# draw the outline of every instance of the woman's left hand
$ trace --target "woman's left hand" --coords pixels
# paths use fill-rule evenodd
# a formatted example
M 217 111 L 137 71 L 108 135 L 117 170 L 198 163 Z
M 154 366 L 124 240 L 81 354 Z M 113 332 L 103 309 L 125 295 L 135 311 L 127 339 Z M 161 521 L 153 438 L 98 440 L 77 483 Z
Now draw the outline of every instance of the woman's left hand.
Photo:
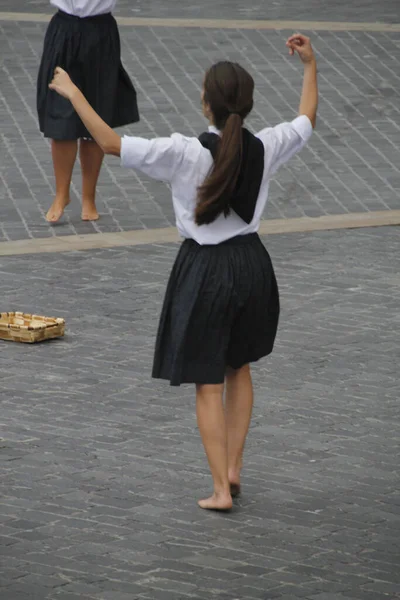
M 56 67 L 53 79 L 49 86 L 50 89 L 55 91 L 62 96 L 70 100 L 77 88 L 71 80 L 67 72 L 60 67 Z

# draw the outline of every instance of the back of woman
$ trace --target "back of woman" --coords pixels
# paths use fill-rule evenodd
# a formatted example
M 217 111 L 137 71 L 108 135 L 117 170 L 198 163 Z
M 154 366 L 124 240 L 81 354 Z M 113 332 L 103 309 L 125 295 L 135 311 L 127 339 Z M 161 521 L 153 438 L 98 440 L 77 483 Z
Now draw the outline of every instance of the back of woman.
M 209 130 L 196 139 L 174 134 L 169 138 L 145 139 L 134 137 L 119 138 L 95 113 L 64 71 L 57 69 L 51 87 L 70 100 L 86 127 L 106 153 L 121 156 L 122 166 L 136 169 L 150 176 L 170 183 L 178 230 L 184 239 L 170 275 L 159 325 L 152 373 L 153 377 L 169 380 L 171 384 L 195 383 L 197 420 L 214 482 L 214 491 L 211 497 L 198 502 L 202 509 L 231 510 L 233 496 L 239 494 L 243 452 L 252 412 L 253 394 L 250 364 L 272 353 L 279 320 L 279 292 L 271 259 L 257 233 L 268 195 L 268 184 L 273 173 L 305 145 L 315 124 L 318 98 L 316 63 L 309 39 L 297 33 L 286 41 L 290 54 L 298 53 L 304 64 L 303 87 L 298 118 L 273 128 L 266 128 L 254 135 L 242 126 L 253 105 L 254 82 L 250 74 L 237 64 L 224 61 L 212 66 L 205 75 L 202 97 L 203 111 L 210 123 Z
M 268 199 L 269 181 L 279 168 L 304 147 L 312 133 L 312 125 L 307 115 L 301 115 L 292 121 L 263 129 L 254 135 L 242 127 L 245 116 L 251 110 L 254 84 L 253 79 L 238 65 L 223 62 L 216 64 L 209 72 L 215 71 L 215 76 L 225 81 L 242 78 L 242 84 L 249 99 L 240 113 L 229 113 L 227 108 L 221 111 L 221 120 L 210 124 L 207 131 L 198 138 L 174 134 L 170 137 L 147 140 L 126 136 L 121 140 L 121 163 L 123 167 L 134 168 L 155 179 L 167 182 L 171 185 L 177 228 L 182 238 L 193 238 L 200 244 L 217 244 L 234 236 L 257 232 Z M 199 190 L 213 167 L 213 178 L 203 190 L 203 202 L 198 206 Z M 220 167 L 213 165 L 218 152 L 223 158 Z M 204 215 L 197 220 L 192 218 L 196 210 Z M 210 109 L 204 104 L 204 110 L 207 117 Z M 225 180 L 230 186 L 223 188 Z M 207 87 L 209 74 L 204 81 Z M 207 199 L 209 191 L 213 194 Z M 233 187 L 235 192 L 232 198 Z

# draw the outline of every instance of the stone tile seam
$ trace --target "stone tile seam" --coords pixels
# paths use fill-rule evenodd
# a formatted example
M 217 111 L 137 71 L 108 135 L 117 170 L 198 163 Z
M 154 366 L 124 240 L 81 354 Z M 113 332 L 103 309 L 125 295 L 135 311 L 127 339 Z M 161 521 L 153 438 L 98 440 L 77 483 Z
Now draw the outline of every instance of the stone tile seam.
M 149 245 L 163 243 L 176 243 L 181 240 L 175 227 L 166 227 L 157 229 L 137 230 L 114 233 L 96 233 L 48 238 L 41 238 L 4 242 L 0 242 L 0 256 L 6 256 L 28 254 L 51 253 L 140 245 Z M 302 233 L 320 231 L 389 226 L 400 226 L 400 210 L 384 210 L 365 213 L 350 213 L 338 215 L 326 215 L 319 217 L 303 217 L 287 219 L 262 220 L 259 231 L 260 235 L 272 235 L 290 233 Z
M 123 26 L 152 27 L 183 27 L 229 29 L 276 29 L 325 31 L 358 31 L 381 32 L 400 32 L 400 23 L 391 24 L 380 22 L 348 22 L 326 21 L 307 21 L 273 20 L 208 19 L 194 18 L 183 19 L 171 18 L 117 17 L 118 25 Z M 50 14 L 7 12 L 0 12 L 0 21 L 48 22 L 53 15 Z

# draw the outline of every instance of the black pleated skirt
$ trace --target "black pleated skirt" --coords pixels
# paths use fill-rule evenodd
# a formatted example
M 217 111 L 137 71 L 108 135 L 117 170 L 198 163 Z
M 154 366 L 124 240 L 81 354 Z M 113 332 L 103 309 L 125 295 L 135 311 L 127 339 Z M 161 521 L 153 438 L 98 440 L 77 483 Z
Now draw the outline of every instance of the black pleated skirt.
M 47 88 L 53 77 L 55 68 L 59 66 L 67 71 L 74 83 L 78 86 L 94 109 L 108 125 L 114 128 L 138 121 L 139 116 L 135 89 L 121 62 L 121 52 L 119 32 L 116 21 L 111 14 L 107 14 L 84 18 L 75 17 L 60 11 L 53 16 L 47 29 L 37 83 L 37 107 L 40 129 L 44 136 L 57 140 L 72 140 L 91 137 L 69 101 Z
M 165 297 L 158 330 L 152 374 L 154 378 L 166 379 L 176 386 L 184 383 L 207 384 L 218 384 L 224 382 L 227 366 L 236 369 L 256 361 L 272 352 L 277 331 L 280 310 L 278 286 L 270 257 L 257 233 L 233 238 L 221 244 L 201 246 L 193 240 L 185 240 L 182 244 L 171 273 Z

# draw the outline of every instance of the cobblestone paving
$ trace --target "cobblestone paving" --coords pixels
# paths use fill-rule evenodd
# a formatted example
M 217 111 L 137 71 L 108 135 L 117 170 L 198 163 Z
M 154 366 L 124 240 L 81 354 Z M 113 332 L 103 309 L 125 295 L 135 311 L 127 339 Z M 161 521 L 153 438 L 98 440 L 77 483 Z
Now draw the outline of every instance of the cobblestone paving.
M 272 183 L 270 199 L 266 214 L 270 218 L 285 218 L 400 208 L 400 104 L 400 33 L 337 32 L 312 33 L 319 60 L 321 97 L 318 129 L 310 145 L 283 170 Z M 35 81 L 46 24 L 0 22 L 0 117 L 2 125 L 0 135 L 0 241 L 36 237 L 163 227 L 174 223 L 169 191 L 166 186 L 121 169 L 116 159 L 108 159 L 100 179 L 98 204 L 102 219 L 97 224 L 81 223 L 79 201 L 80 185 L 78 168 L 74 180 L 73 201 L 61 226 L 51 227 L 43 220 L 55 189 L 49 148 L 38 132 L 35 108 Z M 242 62 L 255 75 L 257 90 L 255 111 L 248 124 L 253 130 L 291 118 L 296 114 L 301 83 L 301 65 L 286 56 L 284 44 L 287 32 L 282 31 L 212 30 L 171 28 L 121 27 L 124 63 L 137 86 L 142 120 L 137 126 L 127 128 L 126 132 L 144 136 L 167 135 L 176 130 L 189 135 L 198 135 L 206 128 L 198 106 L 203 70 L 218 58 L 225 57 Z M 358 14 L 358 20 L 368 19 L 367 4 L 394 11 L 395 3 L 364 3 L 365 10 Z M 236 16 L 224 3 L 212 3 L 227 18 Z M 312 10 L 315 3 L 306 3 L 308 19 L 322 16 L 322 12 Z M 47 3 L 25 3 L 30 10 L 48 9 Z M 184 10 L 177 2 L 170 2 L 171 16 Z M 188 16 L 197 16 L 198 4 L 188 4 Z M 349 12 L 335 9 L 338 19 L 351 18 Z M 150 10 L 163 14 L 160 3 Z M 17 10 L 17 6 L 7 2 L 7 9 Z M 281 3 L 271 3 L 277 12 Z M 330 3 L 329 16 L 336 4 Z M 296 18 L 306 17 L 295 11 Z M 283 4 L 293 11 L 293 4 Z
M 373 2 L 369 0 L 337 0 L 333 2 L 329 0 L 305 0 L 300 3 L 295 0 L 274 0 L 267 2 L 260 0 L 245 2 L 238 0 L 205 0 L 194 2 L 180 3 L 175 0 L 118 0 L 116 13 L 126 16 L 181 18 L 217 18 L 246 19 L 309 20 L 370 22 L 381 22 L 398 23 L 400 19 L 400 11 L 397 0 L 383 0 L 379 2 Z M 2 3 L 9 4 L 8 10 L 23 12 L 49 12 L 51 8 L 46 0 L 14 0 L 11 6 L 8 0 L 2 0 L 1 10 L 6 10 Z
M 160 245 L 64 254 L 1 258 L 2 310 L 18 309 L 65 316 L 68 326 L 66 339 L 35 346 L 1 343 L 1 409 L 0 596 L 2 600 L 172 600 L 186 599 L 375 600 L 400 598 L 400 523 L 398 454 L 399 426 L 398 388 L 400 275 L 400 231 L 396 228 L 274 236 L 266 241 L 277 269 L 283 301 L 282 321 L 275 354 L 255 367 L 256 406 L 246 457 L 243 495 L 230 516 L 204 513 L 196 507 L 195 498 L 209 490 L 210 480 L 195 423 L 192 387 L 173 388 L 149 378 L 156 325 L 167 274 L 176 252 L 176 245 Z

